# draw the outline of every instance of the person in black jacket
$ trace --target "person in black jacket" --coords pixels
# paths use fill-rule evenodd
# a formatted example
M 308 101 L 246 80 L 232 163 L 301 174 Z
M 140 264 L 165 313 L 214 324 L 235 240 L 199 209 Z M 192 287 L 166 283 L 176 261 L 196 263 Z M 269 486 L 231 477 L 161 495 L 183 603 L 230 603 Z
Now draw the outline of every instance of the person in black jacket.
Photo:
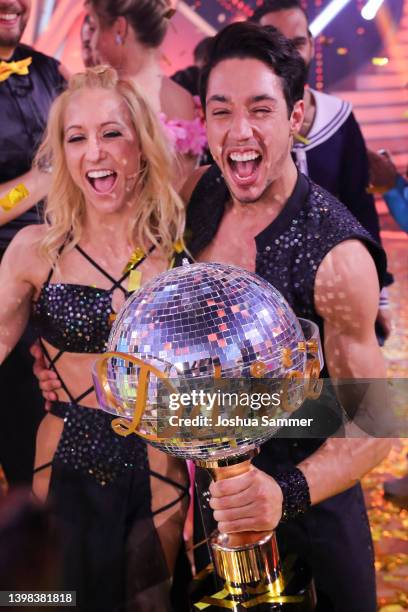
M 26 226 L 40 221 L 40 210 L 36 205 L 47 193 L 49 177 L 45 163 L 41 168 L 30 169 L 44 131 L 50 106 L 57 94 L 63 89 L 64 81 L 57 61 L 20 42 L 30 13 L 31 0 L 2 0 L 0 7 L 0 232 L 0 258 L 17 231 Z M 42 413 L 42 401 L 33 375 L 29 347 L 34 338 L 28 329 L 24 340 L 14 349 L 0 369 L 0 385 L 2 396 L 2 423 L 0 429 L 0 463 L 3 467 L 9 484 L 31 483 L 34 454 L 35 431 Z M 17 417 L 20 425 L 16 427 Z

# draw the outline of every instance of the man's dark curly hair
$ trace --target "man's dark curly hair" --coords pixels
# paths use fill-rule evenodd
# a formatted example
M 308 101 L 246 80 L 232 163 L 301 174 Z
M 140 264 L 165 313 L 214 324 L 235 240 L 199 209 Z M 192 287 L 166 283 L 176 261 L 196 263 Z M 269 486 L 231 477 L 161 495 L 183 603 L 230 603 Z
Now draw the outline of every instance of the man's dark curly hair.
M 217 34 L 213 40 L 206 65 L 202 68 L 200 83 L 200 96 L 203 107 L 205 109 L 209 77 L 213 69 L 223 60 L 236 58 L 241 59 L 252 58 L 262 62 L 281 78 L 283 93 L 286 101 L 289 117 L 293 109 L 295 102 L 303 98 L 307 72 L 305 63 L 292 42 L 282 35 L 275 27 L 262 27 L 249 22 L 238 22 L 230 25 Z

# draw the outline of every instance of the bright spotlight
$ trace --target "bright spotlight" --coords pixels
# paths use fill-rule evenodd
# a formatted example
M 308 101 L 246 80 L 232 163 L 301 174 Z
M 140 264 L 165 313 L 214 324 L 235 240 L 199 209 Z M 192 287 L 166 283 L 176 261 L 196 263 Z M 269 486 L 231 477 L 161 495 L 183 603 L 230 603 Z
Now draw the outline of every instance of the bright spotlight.
M 325 27 L 336 17 L 339 13 L 351 0 L 332 0 L 328 6 L 316 17 L 310 25 L 310 31 L 313 37 L 315 37 L 320 34 Z
M 364 6 L 361 11 L 361 16 L 366 20 L 370 20 L 374 19 L 379 9 L 383 3 L 384 0 L 368 0 L 368 1 Z

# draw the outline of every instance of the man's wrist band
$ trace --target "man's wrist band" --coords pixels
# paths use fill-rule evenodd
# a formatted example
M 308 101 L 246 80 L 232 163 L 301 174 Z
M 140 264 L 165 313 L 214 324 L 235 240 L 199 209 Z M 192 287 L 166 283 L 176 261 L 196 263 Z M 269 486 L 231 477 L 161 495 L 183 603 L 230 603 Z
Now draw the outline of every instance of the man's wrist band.
M 0 206 L 3 210 L 7 212 L 11 210 L 24 199 L 30 194 L 28 190 L 22 182 L 8 192 L 6 196 L 0 199 Z
M 283 496 L 282 509 L 282 516 L 281 520 L 284 522 L 294 519 L 305 513 L 311 505 L 309 487 L 305 477 L 300 469 L 295 467 L 289 470 L 272 476 L 279 485 L 282 491 Z

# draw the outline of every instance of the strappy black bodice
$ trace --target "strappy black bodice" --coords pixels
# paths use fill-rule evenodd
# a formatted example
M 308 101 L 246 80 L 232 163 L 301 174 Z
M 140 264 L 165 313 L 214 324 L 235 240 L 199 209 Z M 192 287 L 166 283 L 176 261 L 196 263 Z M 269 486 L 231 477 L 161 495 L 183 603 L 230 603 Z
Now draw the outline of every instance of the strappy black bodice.
M 131 272 L 144 261 L 145 255 L 125 272 L 120 279 L 116 280 L 96 262 L 80 247 L 76 244 L 75 249 L 95 268 L 113 283 L 109 290 L 86 285 L 65 283 L 50 283 L 54 269 L 52 268 L 41 290 L 37 301 L 33 303 L 32 319 L 39 336 L 42 349 L 49 362 L 49 367 L 56 372 L 60 380 L 62 387 L 72 403 L 78 403 L 93 392 L 93 385 L 79 396 L 74 397 L 59 373 L 56 366 L 57 362 L 65 352 L 78 353 L 101 353 L 105 351 L 112 322 L 111 318 L 115 313 L 112 307 L 113 292 L 117 289 L 122 290 L 126 299 L 129 294 L 122 285 Z M 42 340 L 45 340 L 59 351 L 52 359 Z M 63 252 L 64 245 L 60 250 L 59 255 Z
M 127 277 L 130 270 L 117 281 L 105 271 L 78 246 L 74 247 L 97 269 L 112 282 L 112 286 L 109 290 L 86 285 L 63 283 L 50 283 L 53 272 L 52 268 L 47 279 L 41 290 L 38 300 L 34 303 L 32 318 L 40 337 L 59 350 L 64 352 L 89 353 L 100 353 L 105 351 L 111 324 L 111 318 L 114 313 L 112 306 L 112 297 L 115 289 L 120 289 L 127 298 L 129 293 L 122 287 L 122 283 Z

